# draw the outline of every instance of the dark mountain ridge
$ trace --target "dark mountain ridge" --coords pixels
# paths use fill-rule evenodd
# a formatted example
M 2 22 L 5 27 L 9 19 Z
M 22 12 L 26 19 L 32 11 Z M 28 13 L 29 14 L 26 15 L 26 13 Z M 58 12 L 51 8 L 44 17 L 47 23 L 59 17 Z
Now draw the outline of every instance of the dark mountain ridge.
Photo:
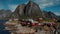
M 14 14 L 16 18 L 16 16 L 19 17 L 20 19 L 29 18 L 33 18 L 33 19 L 38 17 L 42 17 L 42 13 L 39 7 L 39 5 L 38 5 L 34 2 L 30 1 L 26 4 L 18 5 L 13 14 Z M 14 16 L 13 15 L 13 17 L 14 17 Z

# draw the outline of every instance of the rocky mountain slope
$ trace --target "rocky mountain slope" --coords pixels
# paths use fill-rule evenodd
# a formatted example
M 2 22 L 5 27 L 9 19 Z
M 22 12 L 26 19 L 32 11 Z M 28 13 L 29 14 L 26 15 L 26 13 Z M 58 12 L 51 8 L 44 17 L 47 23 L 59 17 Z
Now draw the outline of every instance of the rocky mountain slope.
M 57 15 L 50 11 L 46 12 L 48 11 L 43 11 L 42 14 L 43 14 L 43 18 L 46 19 L 51 19 L 58 20 L 59 19 Z
M 26 4 L 18 5 L 13 14 L 14 14 L 14 16 L 12 15 L 14 17 L 15 16 L 15 18 L 18 17 L 21 19 L 26 18 L 33 18 L 33 19 L 38 17 L 42 17 L 42 13 L 39 7 L 40 6 L 35 3 L 31 1 L 30 1 Z
M 34 3 L 36 2 L 29 1 L 25 8 L 25 11 L 24 12 L 27 17 L 33 18 L 42 17 L 42 13 L 38 4 Z

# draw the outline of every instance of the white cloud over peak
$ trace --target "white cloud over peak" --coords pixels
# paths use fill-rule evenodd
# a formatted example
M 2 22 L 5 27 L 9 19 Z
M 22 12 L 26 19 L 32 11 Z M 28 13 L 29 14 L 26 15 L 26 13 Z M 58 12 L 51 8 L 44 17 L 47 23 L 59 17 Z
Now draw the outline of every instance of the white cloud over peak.
M 13 13 L 18 5 L 8 5 L 9 9 L 13 10 L 12 11 Z
M 55 5 L 60 3 L 59 0 L 34 0 L 34 2 L 36 2 L 41 8 L 45 8 L 46 7 Z
M 45 7 L 54 5 L 51 1 L 50 3 L 46 3 L 38 5 L 42 8 L 46 8 Z
M 53 5 L 53 3 L 51 2 L 49 3 L 42 4 L 42 6 L 46 7 L 47 6 Z

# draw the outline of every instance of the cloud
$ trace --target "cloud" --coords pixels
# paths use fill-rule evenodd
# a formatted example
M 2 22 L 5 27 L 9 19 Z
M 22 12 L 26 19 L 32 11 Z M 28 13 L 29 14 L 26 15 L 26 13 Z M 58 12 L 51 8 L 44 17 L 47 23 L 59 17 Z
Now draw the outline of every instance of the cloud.
M 46 3 L 39 5 L 41 9 L 42 8 L 46 8 L 46 7 L 54 5 L 51 1 L 50 3 Z
M 9 9 L 12 10 L 13 13 L 18 5 L 14 5 L 10 4 L 12 5 L 8 5 Z
M 50 3 L 43 4 L 41 5 L 45 7 L 48 6 L 53 5 L 53 3 L 51 1 Z
M 60 12 L 53 12 L 57 15 L 60 15 Z
M 36 2 L 40 7 L 41 8 L 46 8 L 46 7 L 55 5 L 60 4 L 60 1 L 59 3 L 60 0 L 35 0 L 33 1 Z

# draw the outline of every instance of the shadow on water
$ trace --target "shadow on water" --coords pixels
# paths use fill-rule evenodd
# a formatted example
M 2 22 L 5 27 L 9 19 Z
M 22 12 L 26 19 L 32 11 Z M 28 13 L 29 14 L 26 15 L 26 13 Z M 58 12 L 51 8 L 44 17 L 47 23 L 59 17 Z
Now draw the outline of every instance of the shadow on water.
M 10 34 L 10 32 L 6 30 L 0 30 L 0 34 Z
M 5 24 L 6 21 L 9 21 L 7 20 L 0 20 L 0 34 L 10 34 L 10 32 L 6 30 L 2 30 L 6 27 L 2 24 Z

